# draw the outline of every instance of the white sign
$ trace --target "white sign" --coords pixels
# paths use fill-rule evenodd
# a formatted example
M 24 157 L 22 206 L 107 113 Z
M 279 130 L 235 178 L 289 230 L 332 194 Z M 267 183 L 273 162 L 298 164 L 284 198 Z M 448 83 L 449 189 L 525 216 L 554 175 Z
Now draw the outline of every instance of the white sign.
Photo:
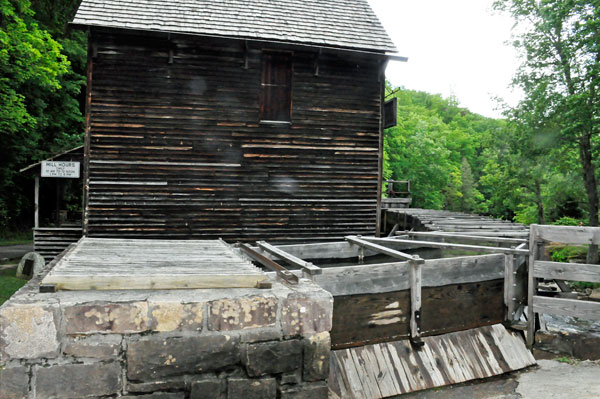
M 80 162 L 67 162 L 43 161 L 41 165 L 41 177 L 71 178 L 80 178 Z

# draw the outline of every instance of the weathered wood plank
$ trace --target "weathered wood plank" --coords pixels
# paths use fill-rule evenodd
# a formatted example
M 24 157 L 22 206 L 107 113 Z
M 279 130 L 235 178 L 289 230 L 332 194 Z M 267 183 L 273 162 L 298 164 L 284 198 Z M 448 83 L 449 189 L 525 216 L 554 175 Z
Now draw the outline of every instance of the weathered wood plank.
M 600 245 L 600 228 L 577 226 L 558 226 L 536 225 L 535 224 L 530 226 L 531 230 L 537 239 L 549 242 L 558 242 L 572 244 L 591 244 Z
M 404 253 L 400 251 L 394 250 L 387 247 L 369 242 L 375 240 L 385 240 L 383 239 L 368 238 L 368 240 L 354 236 L 345 236 L 346 240 L 352 243 L 379 253 L 381 253 L 398 259 L 407 260 L 414 262 L 420 263 L 424 263 L 424 260 L 417 255 L 412 255 Z
M 416 350 L 405 340 L 369 345 L 357 348 L 332 351 L 332 370 L 344 370 L 339 373 L 332 373 L 329 380 L 329 386 L 338 397 L 344 399 L 365 398 L 376 399 L 468 381 L 473 379 L 489 377 L 535 365 L 535 360 L 524 344 L 523 339 L 516 333 L 509 332 L 500 324 L 436 336 L 423 338 L 424 344 L 422 350 Z M 360 381 L 351 380 L 352 376 Z
M 267 243 L 263 241 L 258 241 L 257 244 L 260 248 L 281 259 L 289 263 L 294 266 L 298 267 L 304 270 L 311 275 L 317 275 L 322 273 L 322 269 L 309 262 L 303 260 L 297 257 Z
M 372 293 L 381 293 L 409 289 L 409 267 L 408 262 L 394 262 L 388 263 L 324 268 L 321 275 L 315 276 L 314 281 L 319 285 L 336 296 Z M 469 283 L 501 279 L 504 275 L 504 257 L 500 254 L 425 260 L 422 270 L 422 287 L 429 287 L 441 286 L 462 283 Z
M 426 241 L 414 240 L 409 240 L 398 238 L 381 238 L 363 237 L 364 240 L 376 242 L 382 245 L 389 242 L 410 243 L 424 247 L 440 248 L 473 250 L 496 253 L 517 254 L 525 255 L 529 254 L 529 250 L 497 247 L 481 246 L 463 244 L 447 243 Z
M 212 274 L 204 275 L 193 274 L 185 275 L 145 275 L 141 276 L 121 275 L 95 275 L 91 276 L 79 275 L 74 276 L 62 275 L 47 276 L 42 283 L 56 285 L 56 290 L 147 290 L 154 289 L 159 290 L 182 289 L 232 288 L 257 288 L 261 282 L 267 281 L 266 277 L 262 276 L 243 274 L 221 274 L 217 272 Z
M 600 283 L 600 265 L 588 264 L 583 264 L 563 263 L 547 261 L 535 261 L 533 267 L 534 277 L 540 278 L 579 281 Z
M 332 346 L 337 349 L 379 342 L 385 342 L 410 336 L 410 316 L 411 312 L 410 289 L 385 293 L 339 296 L 334 296 L 333 326 L 331 332 Z M 422 289 L 421 322 L 421 336 L 427 336 L 503 322 L 504 318 L 503 291 L 503 279 L 484 282 L 449 285 L 440 287 L 427 287 Z
M 600 304 L 599 302 L 568 299 L 544 297 L 535 295 L 537 296 L 533 296 L 533 311 L 537 313 L 544 313 L 568 316 L 577 317 L 594 320 L 600 320 Z

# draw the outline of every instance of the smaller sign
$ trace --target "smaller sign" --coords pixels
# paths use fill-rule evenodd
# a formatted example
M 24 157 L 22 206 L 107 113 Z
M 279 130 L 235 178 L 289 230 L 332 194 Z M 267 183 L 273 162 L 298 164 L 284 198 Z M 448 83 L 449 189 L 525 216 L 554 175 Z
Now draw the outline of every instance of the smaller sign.
M 384 103 L 383 116 L 383 128 L 386 129 L 397 125 L 397 98 L 395 97 L 390 100 Z
M 80 178 L 80 162 L 47 161 L 43 161 L 41 165 L 41 177 L 69 178 Z

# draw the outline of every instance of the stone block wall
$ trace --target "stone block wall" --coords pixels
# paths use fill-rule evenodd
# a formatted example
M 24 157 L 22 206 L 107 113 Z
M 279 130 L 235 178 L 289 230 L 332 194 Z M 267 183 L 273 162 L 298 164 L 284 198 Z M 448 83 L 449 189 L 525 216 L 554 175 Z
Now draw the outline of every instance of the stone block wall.
M 273 289 L 191 290 L 155 291 L 89 291 L 40 294 L 38 289 L 40 277 L 34 279 L 0 308 L 0 399 L 33 398 L 40 399 L 113 398 L 164 399 L 276 399 L 327 399 L 327 378 L 329 373 L 330 331 L 333 301 L 330 294 L 308 280 L 302 279 L 298 286 L 288 286 L 274 281 Z

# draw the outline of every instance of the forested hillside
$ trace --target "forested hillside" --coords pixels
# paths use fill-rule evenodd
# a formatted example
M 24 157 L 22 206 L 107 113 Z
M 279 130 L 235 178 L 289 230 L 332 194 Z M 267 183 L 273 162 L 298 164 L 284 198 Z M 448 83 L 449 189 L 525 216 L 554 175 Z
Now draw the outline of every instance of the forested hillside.
M 560 146 L 552 129 L 541 129 L 535 133 L 527 130 L 515 121 L 487 118 L 460 107 L 456 99 L 416 91 L 393 88 L 387 85 L 388 98 L 398 97 L 398 126 L 385 130 L 385 144 L 384 177 L 411 181 L 413 207 L 418 207 L 480 213 L 525 223 L 542 222 L 555 222 L 563 218 L 572 218 L 578 221 L 562 219 L 561 223 L 565 222 L 576 223 L 585 218 L 585 194 L 577 162 L 578 154 L 574 150 Z

